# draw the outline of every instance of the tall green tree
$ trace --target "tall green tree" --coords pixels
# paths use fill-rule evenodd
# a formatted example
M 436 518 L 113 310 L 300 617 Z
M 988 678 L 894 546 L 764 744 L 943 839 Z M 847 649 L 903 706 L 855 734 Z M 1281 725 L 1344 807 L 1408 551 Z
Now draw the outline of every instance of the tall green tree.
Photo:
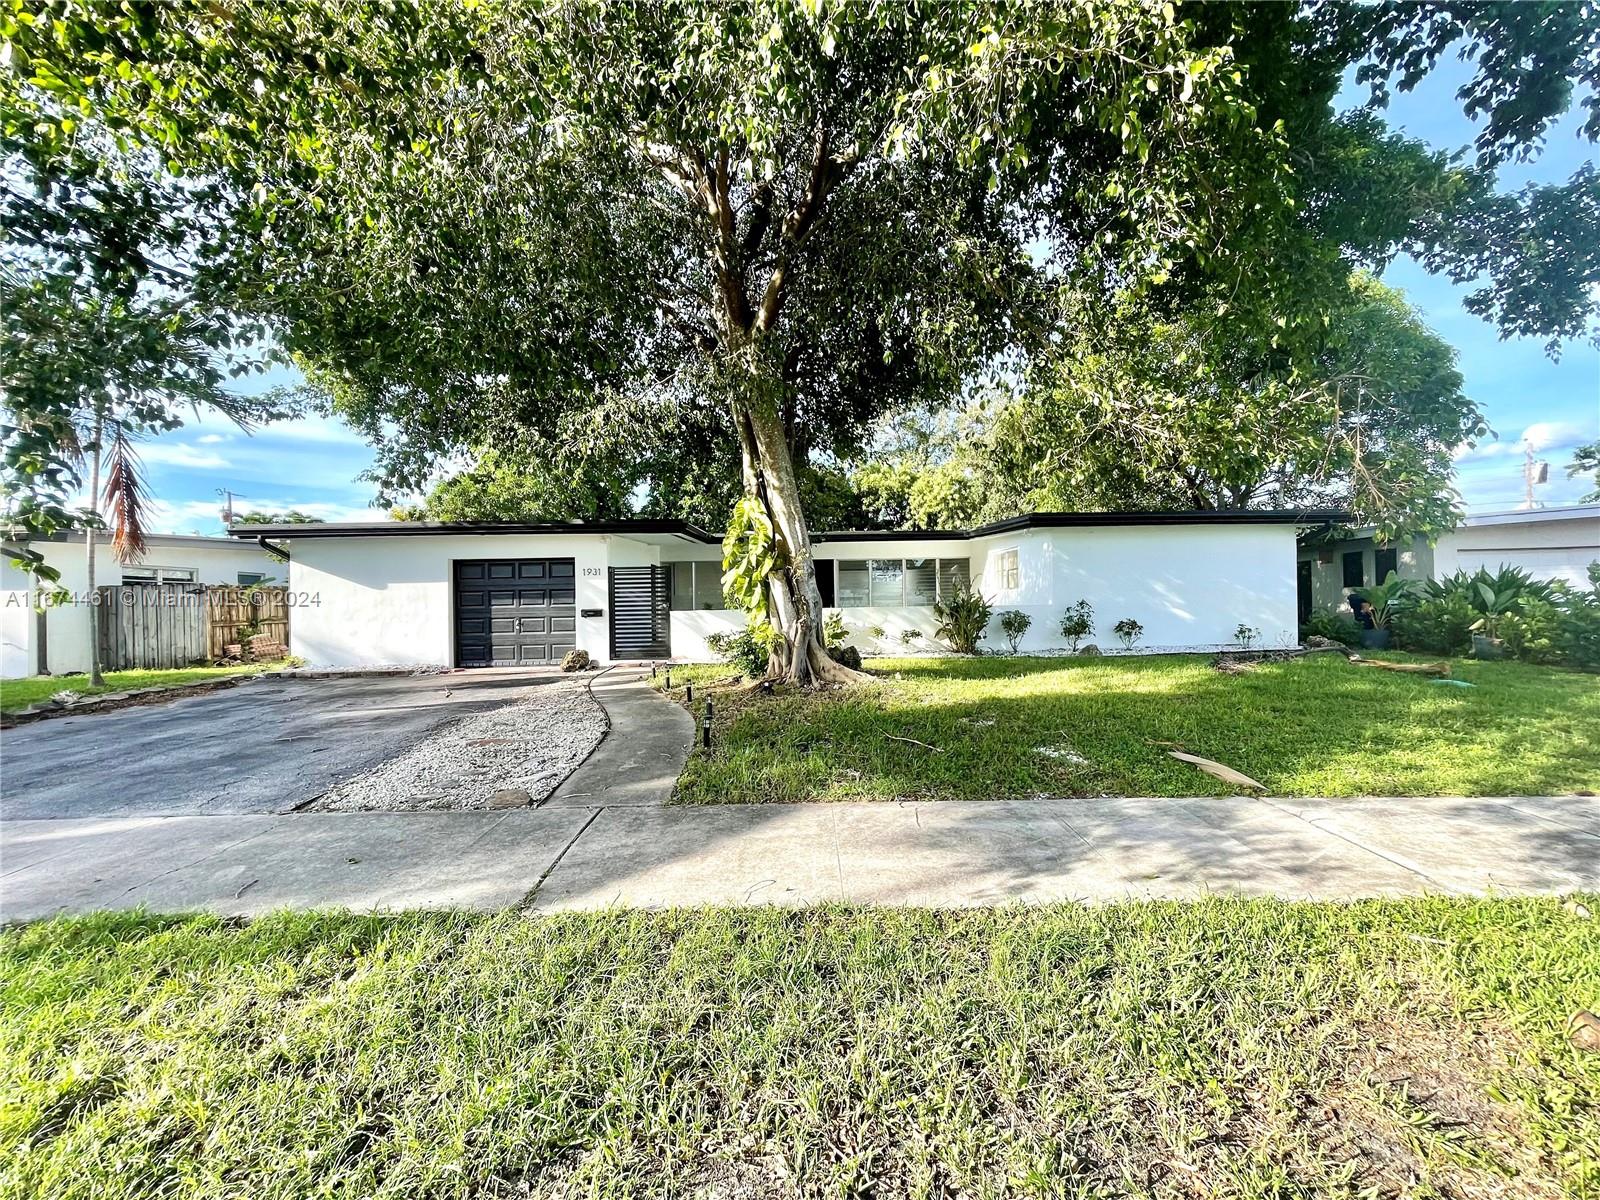
M 1226 256 L 1228 218 L 1273 198 L 1275 138 L 1255 127 L 1225 47 L 1196 43 L 1193 27 L 1162 7 L 1101 0 L 1051 5 L 834 6 L 779 3 L 425 5 L 414 11 L 362 5 L 199 5 L 82 16 L 16 30 L 29 70 L 64 110 L 86 98 L 108 126 L 137 132 L 192 169 L 230 177 L 242 200 L 233 265 L 254 289 L 240 299 L 279 323 L 285 343 L 328 380 L 340 409 L 381 439 L 391 478 L 414 481 L 444 455 L 496 444 L 511 430 L 571 439 L 573 417 L 620 428 L 686 407 L 720 414 L 735 437 L 744 497 L 736 516 L 764 569 L 745 589 L 770 622 L 773 675 L 804 684 L 850 677 L 827 657 L 797 461 L 814 448 L 854 442 L 885 407 L 949 394 L 972 369 L 1012 346 L 1043 270 L 1029 252 L 1042 236 L 1058 249 L 1057 269 L 1134 281 L 1186 243 Z

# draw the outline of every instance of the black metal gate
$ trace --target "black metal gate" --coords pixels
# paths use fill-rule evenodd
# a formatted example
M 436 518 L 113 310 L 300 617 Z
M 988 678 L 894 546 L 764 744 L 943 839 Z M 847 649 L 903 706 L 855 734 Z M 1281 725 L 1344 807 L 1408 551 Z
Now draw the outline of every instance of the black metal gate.
M 614 567 L 609 570 L 610 632 L 610 651 L 613 660 L 632 660 L 670 657 L 669 577 L 667 568 L 660 566 Z

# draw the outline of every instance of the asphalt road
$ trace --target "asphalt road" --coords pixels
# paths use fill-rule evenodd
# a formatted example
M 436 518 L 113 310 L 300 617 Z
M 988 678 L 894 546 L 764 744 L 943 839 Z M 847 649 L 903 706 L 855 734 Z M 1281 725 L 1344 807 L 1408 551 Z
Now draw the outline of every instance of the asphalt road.
M 0 733 L 0 818 L 19 819 L 273 813 L 287 812 L 327 791 L 334 783 L 396 755 L 438 726 L 511 701 L 519 690 L 556 679 L 552 673 L 494 671 L 414 676 L 261 680 L 161 704 L 37 721 Z

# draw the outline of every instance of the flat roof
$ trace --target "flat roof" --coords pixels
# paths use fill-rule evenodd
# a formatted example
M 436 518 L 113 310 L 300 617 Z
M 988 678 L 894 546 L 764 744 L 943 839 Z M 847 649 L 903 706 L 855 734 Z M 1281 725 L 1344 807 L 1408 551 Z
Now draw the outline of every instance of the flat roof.
M 1600 504 L 1581 504 L 1543 508 L 1509 510 L 1469 515 L 1462 520 L 1462 526 L 1487 526 L 1565 520 L 1588 520 L 1600 521 Z
M 1269 510 L 1227 509 L 1209 510 L 1094 512 L 1047 512 L 1024 514 L 965 530 L 931 530 L 823 531 L 812 534 L 815 542 L 907 540 L 965 540 L 1026 529 L 1053 528 L 1251 524 L 1317 525 L 1346 520 L 1350 514 L 1336 510 Z M 232 525 L 228 533 L 235 538 L 267 537 L 285 539 L 451 535 L 578 535 L 583 534 L 670 535 L 705 544 L 721 544 L 722 536 L 676 519 L 637 519 L 633 520 L 547 522 L 436 522 L 392 521 Z

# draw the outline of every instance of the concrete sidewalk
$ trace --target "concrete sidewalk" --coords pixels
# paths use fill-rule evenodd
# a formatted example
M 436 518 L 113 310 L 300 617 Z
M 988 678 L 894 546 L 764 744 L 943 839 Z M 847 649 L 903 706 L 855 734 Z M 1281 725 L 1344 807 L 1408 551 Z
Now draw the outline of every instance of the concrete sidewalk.
M 1330 899 L 1434 893 L 1555 893 L 1600 889 L 1600 799 L 1560 798 L 1287 800 L 1215 799 L 1072 799 L 990 803 L 851 804 L 706 808 L 570 807 L 506 812 L 364 813 L 8 821 L 0 826 L 0 918 L 13 921 L 106 907 L 254 915 L 280 906 L 379 909 L 458 907 L 491 910 L 526 902 L 539 911 L 628 906 L 845 902 L 942 906 L 1231 894 Z

